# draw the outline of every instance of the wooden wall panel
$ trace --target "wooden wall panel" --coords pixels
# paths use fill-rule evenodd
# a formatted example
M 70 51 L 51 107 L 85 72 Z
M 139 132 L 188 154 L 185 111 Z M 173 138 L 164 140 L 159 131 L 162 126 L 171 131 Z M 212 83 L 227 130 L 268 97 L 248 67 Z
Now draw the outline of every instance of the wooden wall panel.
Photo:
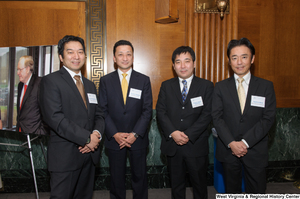
M 275 89 L 277 101 L 277 107 L 300 107 L 300 83 L 299 79 L 300 73 L 299 67 L 300 59 L 298 47 L 300 46 L 300 22 L 298 19 L 298 12 L 300 8 L 300 0 L 291 0 L 287 1 L 283 0 L 266 0 L 262 1 L 258 0 L 244 0 L 239 2 L 238 10 L 239 14 L 238 23 L 238 37 L 247 37 L 253 44 L 256 49 L 256 55 L 254 67 L 252 68 L 252 72 L 257 76 L 273 81 Z
M 169 23 L 178 22 L 178 0 L 156 0 L 155 3 L 155 21 L 159 23 L 165 24 Z
M 225 14 L 224 18 L 222 21 L 219 14 L 194 13 L 194 0 L 187 0 L 187 20 L 186 29 L 187 35 L 186 39 L 187 41 L 187 45 L 191 46 L 194 50 L 196 54 L 196 75 L 202 78 L 208 79 L 213 82 L 217 82 L 226 78 L 230 76 L 230 71 L 228 67 L 228 61 L 226 53 L 227 47 L 228 42 L 232 39 L 237 37 L 237 11 L 236 7 L 238 2 L 239 1 L 235 0 L 230 1 L 230 15 Z
M 194 0 L 179 1 L 179 22 L 171 24 L 154 24 L 155 0 L 143 0 L 139 1 L 129 0 L 124 6 L 121 0 L 112 0 L 107 2 L 107 49 L 108 57 L 107 72 L 113 71 L 112 50 L 113 44 L 120 39 L 129 39 L 135 47 L 135 56 L 134 69 L 150 76 L 152 82 L 154 102 L 155 106 L 161 82 L 174 76 L 172 68 L 171 55 L 174 49 L 181 45 L 189 45 L 196 51 L 196 75 L 214 82 L 220 81 L 230 76 L 231 72 L 226 53 L 227 45 L 230 40 L 245 37 L 249 38 L 256 48 L 256 58 L 251 70 L 254 75 L 273 81 L 277 98 L 278 107 L 300 107 L 300 88 L 298 64 L 300 60 L 298 49 L 300 42 L 299 34 L 300 24 L 296 13 L 300 8 L 300 1 L 296 0 L 285 1 L 281 0 L 245 0 L 241 1 L 235 0 L 230 0 L 230 14 L 225 16 L 222 21 L 217 14 L 200 14 L 194 13 Z
M 85 2 L 58 2 L 50 1 L 52 2 L 42 1 L 0 1 L 0 17 L 1 21 L 0 26 L 0 47 L 26 46 L 47 45 L 56 45 L 61 38 L 67 34 L 75 35 L 84 38 L 86 37 L 85 18 Z
M 149 76 L 151 81 L 153 96 L 153 108 L 155 108 L 160 86 L 163 81 L 174 77 L 171 58 L 173 51 L 178 47 L 185 44 L 185 1 L 178 1 L 179 15 L 179 20 L 177 23 L 165 24 L 161 24 L 155 23 L 155 0 L 129 0 L 125 3 L 121 0 L 111 0 L 106 1 L 107 47 L 107 74 L 115 70 L 113 60 L 113 47 L 114 43 L 121 39 L 129 40 L 134 45 L 134 61 L 133 68 L 137 71 Z

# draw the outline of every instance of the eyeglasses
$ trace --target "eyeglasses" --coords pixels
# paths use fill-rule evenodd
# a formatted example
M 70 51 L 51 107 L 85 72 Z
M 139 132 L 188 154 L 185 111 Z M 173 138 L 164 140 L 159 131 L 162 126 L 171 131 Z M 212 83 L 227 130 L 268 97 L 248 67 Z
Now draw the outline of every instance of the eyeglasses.
M 18 67 L 17 72 L 23 71 L 22 70 L 28 67 L 26 65 L 26 67 L 19 69 Z

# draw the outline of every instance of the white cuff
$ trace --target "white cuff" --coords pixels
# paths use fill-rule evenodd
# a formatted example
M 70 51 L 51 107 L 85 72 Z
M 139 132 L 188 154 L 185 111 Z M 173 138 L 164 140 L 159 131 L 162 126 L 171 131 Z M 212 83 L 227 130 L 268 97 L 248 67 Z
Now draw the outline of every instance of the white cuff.
M 93 132 L 96 131 L 100 136 L 99 140 L 102 140 L 102 136 L 100 132 L 97 130 L 93 130 Z
M 248 149 L 249 147 L 249 146 L 247 142 L 245 141 L 247 140 L 242 139 L 241 142 L 242 140 L 247 147 Z

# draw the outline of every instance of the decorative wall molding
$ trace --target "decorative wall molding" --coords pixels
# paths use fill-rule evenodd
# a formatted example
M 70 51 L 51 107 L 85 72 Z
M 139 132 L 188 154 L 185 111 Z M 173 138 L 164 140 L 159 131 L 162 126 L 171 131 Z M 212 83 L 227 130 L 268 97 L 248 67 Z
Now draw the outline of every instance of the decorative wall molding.
M 86 26 L 87 36 L 86 40 L 87 50 L 87 62 L 86 66 L 87 72 L 87 78 L 91 80 L 96 86 L 98 92 L 100 77 L 104 76 L 105 72 L 106 54 L 106 38 L 105 34 L 106 30 L 105 9 L 105 0 L 87 0 L 86 3 L 86 9 L 87 7 L 86 16 L 87 21 Z
M 238 0 L 230 0 L 230 14 L 226 14 L 223 20 L 219 18 L 219 14 L 213 13 L 194 13 L 194 0 L 187 0 L 186 28 L 186 44 L 194 49 L 196 56 L 196 75 L 202 78 L 207 79 L 215 83 L 229 77 L 231 72 L 228 66 L 227 49 L 228 42 L 232 39 L 237 39 L 237 10 L 234 8 L 237 7 Z

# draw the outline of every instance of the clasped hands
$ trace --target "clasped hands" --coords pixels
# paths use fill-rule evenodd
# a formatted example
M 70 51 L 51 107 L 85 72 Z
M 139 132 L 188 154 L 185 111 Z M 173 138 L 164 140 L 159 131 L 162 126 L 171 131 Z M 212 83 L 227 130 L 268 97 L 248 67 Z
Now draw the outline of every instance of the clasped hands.
M 238 157 L 239 158 L 245 156 L 247 153 L 248 152 L 247 147 L 243 141 L 232 141 L 229 145 L 230 149 L 231 147 L 232 153 L 232 154 Z
M 132 144 L 136 141 L 137 138 L 134 137 L 133 133 L 126 133 L 122 132 L 118 132 L 113 136 L 116 141 L 119 145 L 120 149 L 123 149 L 124 147 L 128 147 L 130 148 Z
M 92 152 L 96 150 L 97 149 L 99 145 L 101 140 L 100 139 L 100 135 L 97 131 L 93 131 L 93 132 L 90 136 L 90 143 L 89 143 L 82 147 L 83 146 L 79 146 L 79 148 L 78 148 L 80 152 L 84 154 L 84 153 L 88 153 L 92 151 Z
M 171 136 L 178 146 L 179 145 L 184 145 L 188 143 L 189 139 L 188 137 L 184 132 L 176 130 L 177 131 L 174 131 L 171 135 Z

